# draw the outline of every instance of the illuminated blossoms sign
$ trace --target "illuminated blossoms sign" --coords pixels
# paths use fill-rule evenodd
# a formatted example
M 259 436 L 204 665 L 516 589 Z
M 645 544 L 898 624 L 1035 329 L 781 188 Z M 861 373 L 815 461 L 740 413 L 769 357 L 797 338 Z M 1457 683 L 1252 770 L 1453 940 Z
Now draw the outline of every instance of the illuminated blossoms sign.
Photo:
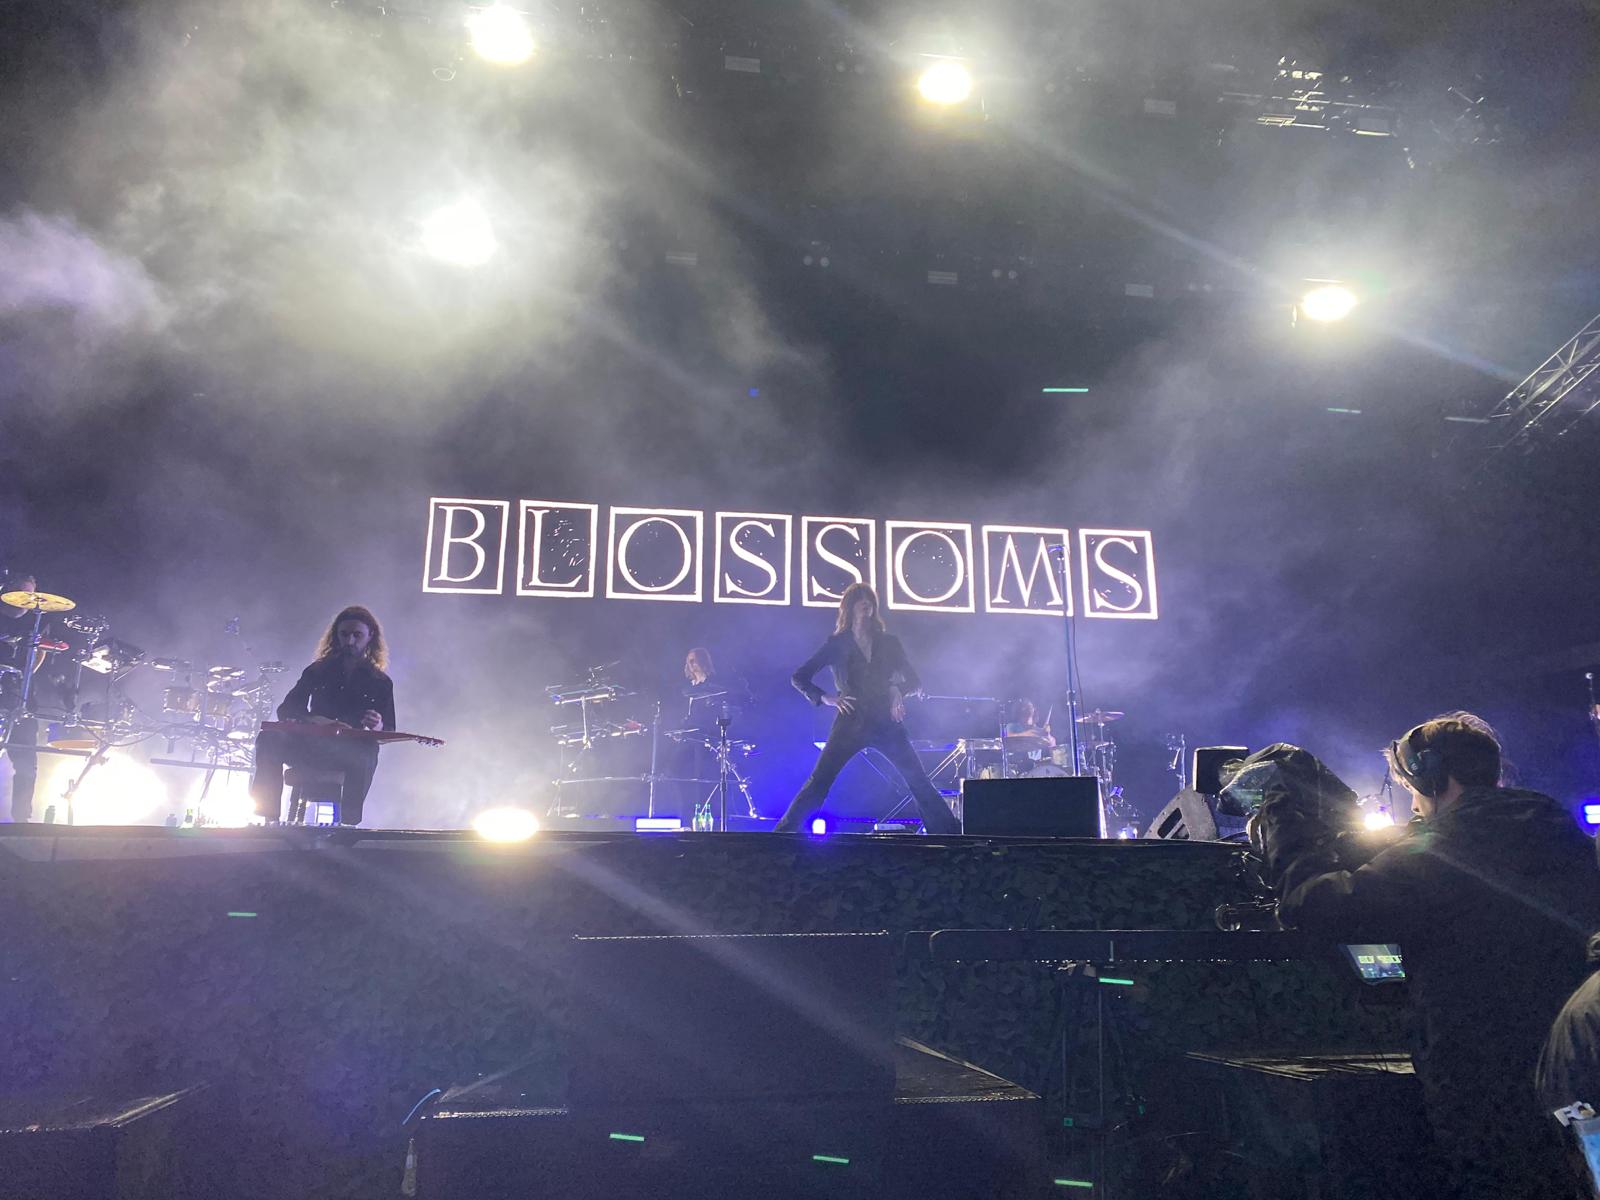
M 1063 588 L 1064 576 L 1082 593 L 1082 614 L 1094 618 L 1155 620 L 1159 611 L 1150 531 L 1078 528 L 1007 525 L 617 506 L 557 501 L 432 498 L 429 509 L 423 580 L 424 592 L 580 599 L 605 598 L 662 602 L 834 607 L 848 584 L 863 580 L 878 589 L 886 607 L 892 610 L 1060 616 L 1074 612 L 1073 588 Z

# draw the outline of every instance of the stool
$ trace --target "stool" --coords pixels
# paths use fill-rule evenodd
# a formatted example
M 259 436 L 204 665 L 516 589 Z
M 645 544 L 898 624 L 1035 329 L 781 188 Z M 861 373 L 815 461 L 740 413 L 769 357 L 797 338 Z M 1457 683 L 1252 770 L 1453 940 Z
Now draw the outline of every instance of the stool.
M 334 824 L 339 824 L 344 778 L 343 771 L 328 768 L 290 766 L 285 772 L 284 781 L 290 787 L 288 824 L 295 825 L 304 823 L 306 804 L 331 804 L 334 811 Z

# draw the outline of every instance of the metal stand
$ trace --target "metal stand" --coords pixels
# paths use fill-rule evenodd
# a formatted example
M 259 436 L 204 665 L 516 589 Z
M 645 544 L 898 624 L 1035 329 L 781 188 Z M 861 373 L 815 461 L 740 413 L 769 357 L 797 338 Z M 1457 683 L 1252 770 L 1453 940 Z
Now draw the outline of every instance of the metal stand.
M 658 761 L 662 703 L 658 698 L 654 708 L 651 731 L 651 753 L 650 768 L 647 783 L 647 816 L 651 818 L 655 817 L 655 804 L 657 783 L 659 778 Z
M 45 610 L 42 605 L 36 604 L 33 608 L 34 617 L 33 626 L 28 638 L 25 658 L 23 666 L 20 699 L 20 711 L 25 714 L 29 712 L 32 681 L 35 673 L 35 667 L 39 657 L 39 646 L 42 639 L 42 620 Z
M 63 797 L 66 803 L 66 823 L 69 827 L 75 824 L 74 801 L 75 793 L 90 771 L 96 766 L 103 762 L 110 749 L 110 744 L 102 742 L 91 754 L 82 769 L 66 788 Z
M 1063 541 L 1050 548 L 1059 563 L 1063 598 L 1063 626 L 1067 689 L 1066 696 L 1068 727 L 1068 742 L 1074 775 L 1089 774 L 1079 735 L 1080 699 L 1080 686 L 1075 629 L 1075 611 L 1070 599 L 1072 594 L 1067 543 Z M 1098 799 L 1100 837 L 1107 836 L 1104 788 L 1102 780 Z

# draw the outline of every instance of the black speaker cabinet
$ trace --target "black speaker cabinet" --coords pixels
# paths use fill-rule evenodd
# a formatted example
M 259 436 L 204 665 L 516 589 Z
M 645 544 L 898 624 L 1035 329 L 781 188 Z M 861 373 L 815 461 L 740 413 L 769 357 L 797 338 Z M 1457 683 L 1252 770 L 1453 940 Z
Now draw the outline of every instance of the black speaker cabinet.
M 0 1099 L 0 1200 L 206 1200 L 234 1194 L 231 1168 L 225 1148 L 235 1132 L 229 1124 L 229 1106 L 213 1088 L 199 1086 L 177 1091 L 136 1097 L 95 1095 L 9 1096 Z
M 964 779 L 962 787 L 964 833 L 971 835 L 990 836 L 1098 838 L 1102 836 L 1097 778 L 1090 776 L 999 779 Z
M 887 1103 L 893 1089 L 893 969 L 888 935 L 843 933 L 575 938 L 572 945 L 574 987 L 570 1047 L 569 1102 L 576 1117 L 587 1108 L 709 1101 L 834 1099 Z

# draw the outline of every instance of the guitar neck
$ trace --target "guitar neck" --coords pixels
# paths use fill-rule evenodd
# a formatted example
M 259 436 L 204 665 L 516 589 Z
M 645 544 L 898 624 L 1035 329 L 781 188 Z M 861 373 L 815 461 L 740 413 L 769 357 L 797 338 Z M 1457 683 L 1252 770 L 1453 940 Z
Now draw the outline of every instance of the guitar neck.
M 333 737 L 379 745 L 397 742 L 410 741 L 429 746 L 443 746 L 443 739 L 401 731 L 378 731 L 354 728 L 344 724 L 291 721 L 263 721 L 261 727 L 264 732 L 280 732 L 311 736 Z

